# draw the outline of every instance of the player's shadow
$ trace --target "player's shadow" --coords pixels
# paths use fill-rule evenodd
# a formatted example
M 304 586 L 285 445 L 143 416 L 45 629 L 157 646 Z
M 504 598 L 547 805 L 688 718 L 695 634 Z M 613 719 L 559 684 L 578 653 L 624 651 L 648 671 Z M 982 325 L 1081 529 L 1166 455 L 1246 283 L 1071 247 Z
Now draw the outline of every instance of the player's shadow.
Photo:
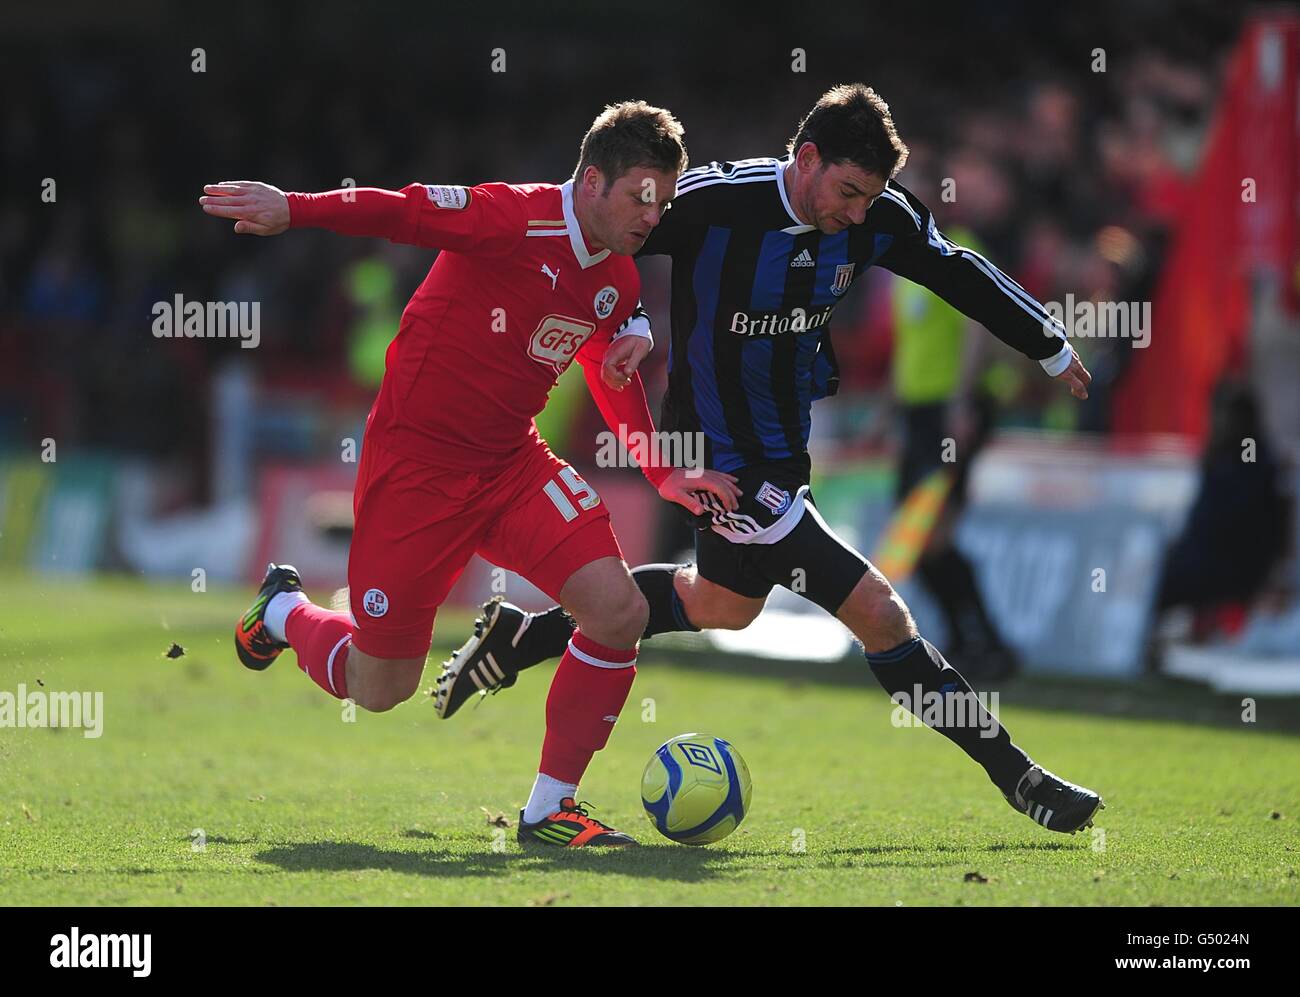
M 456 851 L 434 848 L 413 851 L 389 849 L 367 844 L 326 841 L 273 846 L 256 853 L 254 858 L 289 872 L 353 872 L 375 870 L 448 879 L 502 876 L 529 870 L 559 869 L 691 882 L 705 881 L 723 872 L 734 857 L 725 852 L 667 846 L 646 846 L 624 849 L 577 850 L 523 849 L 511 842 L 502 853 L 485 850 Z
M 273 846 L 255 854 L 256 859 L 289 872 L 355 872 L 377 870 L 447 879 L 495 877 L 526 871 L 559 870 L 600 873 L 693 883 L 707 881 L 725 873 L 733 863 L 750 861 L 756 854 L 770 858 L 791 858 L 803 865 L 804 857 L 783 849 L 764 849 L 735 852 L 668 845 L 651 845 L 619 850 L 521 849 L 511 842 L 502 853 L 485 850 L 452 851 L 435 847 L 409 851 L 348 842 L 324 841 Z M 933 856 L 975 852 L 1036 852 L 1066 850 L 1069 844 L 1058 842 L 1007 842 L 974 847 L 965 847 L 938 843 L 927 845 L 871 845 L 829 849 L 808 857 L 808 864 L 822 868 L 940 868 L 953 865 L 953 858 L 932 861 Z M 407 832 L 405 837 L 435 841 L 436 836 L 427 832 Z
M 978 852 L 1051 851 L 1073 850 L 1068 843 L 1057 841 L 1044 841 L 1040 842 L 998 842 L 984 845 L 968 846 L 939 843 L 911 845 L 868 845 L 827 849 L 820 853 L 829 855 L 882 855 L 908 852 L 926 854 L 933 853 L 950 854 Z M 782 854 L 777 849 L 769 854 Z
M 177 839 L 192 845 L 200 842 L 204 845 L 249 845 L 257 843 L 256 839 L 248 838 L 230 838 L 220 835 L 206 835 L 201 838 L 194 834 L 190 834 Z
M 1063 851 L 1084 850 L 1092 846 L 1085 840 L 1075 843 L 1054 840 L 1033 842 L 995 843 L 983 846 L 978 850 L 992 852 L 1015 851 Z
M 1014 842 L 996 843 L 979 846 L 963 846 L 940 843 L 913 845 L 882 844 L 820 849 L 811 854 L 794 853 L 788 848 L 773 848 L 747 852 L 748 856 L 758 855 L 773 860 L 789 859 L 821 869 L 910 868 L 950 868 L 962 861 L 955 856 L 963 855 L 970 857 L 972 853 L 1035 852 L 1071 851 L 1069 843 L 1054 842 Z M 952 857 L 934 859 L 935 855 Z

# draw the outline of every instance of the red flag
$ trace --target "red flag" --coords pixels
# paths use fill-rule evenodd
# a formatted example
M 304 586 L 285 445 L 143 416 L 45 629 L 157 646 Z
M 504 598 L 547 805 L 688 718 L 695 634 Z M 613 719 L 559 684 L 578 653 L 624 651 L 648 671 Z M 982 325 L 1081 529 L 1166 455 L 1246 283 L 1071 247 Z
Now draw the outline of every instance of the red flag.
M 1177 230 L 1153 300 L 1151 345 L 1134 356 L 1115 395 L 1114 426 L 1117 432 L 1176 432 L 1202 439 L 1207 429 L 1211 392 L 1223 373 L 1244 365 L 1248 342 L 1250 283 L 1255 271 L 1271 270 L 1287 292 L 1290 308 L 1300 308 L 1295 281 L 1300 260 L 1297 244 L 1300 191 L 1300 107 L 1296 104 L 1300 76 L 1300 17 L 1277 13 L 1250 22 L 1230 61 L 1225 88 L 1181 226 Z

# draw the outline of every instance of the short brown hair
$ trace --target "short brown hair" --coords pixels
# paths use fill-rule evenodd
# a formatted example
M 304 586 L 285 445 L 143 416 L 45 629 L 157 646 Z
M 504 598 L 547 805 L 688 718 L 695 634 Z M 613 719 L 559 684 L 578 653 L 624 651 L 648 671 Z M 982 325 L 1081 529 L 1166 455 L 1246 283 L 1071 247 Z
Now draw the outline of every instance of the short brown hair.
M 606 188 L 633 168 L 645 167 L 676 174 L 684 170 L 688 161 L 683 127 L 669 111 L 638 100 L 608 105 L 596 118 L 583 139 L 574 178 L 580 178 L 588 166 L 595 166 L 605 178 Z
M 792 155 L 805 142 L 813 142 L 826 163 L 850 162 L 868 173 L 877 175 L 887 180 L 895 176 L 904 166 L 909 154 L 908 148 L 899 138 L 887 104 L 872 88 L 860 83 L 836 85 L 824 94 L 800 123 L 797 133 L 787 146 Z

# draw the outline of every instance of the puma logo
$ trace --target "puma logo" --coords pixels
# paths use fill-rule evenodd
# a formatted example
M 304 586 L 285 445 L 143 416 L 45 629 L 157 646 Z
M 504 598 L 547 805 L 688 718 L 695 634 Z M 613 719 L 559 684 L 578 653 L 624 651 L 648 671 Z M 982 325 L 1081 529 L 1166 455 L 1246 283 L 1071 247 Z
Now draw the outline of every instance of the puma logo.
M 552 289 L 555 290 L 559 274 L 558 270 L 552 271 L 547 264 L 543 263 L 541 266 L 541 271 L 547 276 L 551 278 L 552 284 Z

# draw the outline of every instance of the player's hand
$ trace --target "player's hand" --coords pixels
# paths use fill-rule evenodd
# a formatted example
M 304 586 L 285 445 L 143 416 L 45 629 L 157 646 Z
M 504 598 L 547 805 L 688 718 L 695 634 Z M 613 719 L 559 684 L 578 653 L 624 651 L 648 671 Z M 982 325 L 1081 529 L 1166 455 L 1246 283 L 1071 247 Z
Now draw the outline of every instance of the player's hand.
M 1056 377 L 1070 387 L 1071 395 L 1082 400 L 1088 398 L 1088 386 L 1092 379 L 1090 374 L 1075 351 L 1068 367 Z
M 289 228 L 290 212 L 287 198 L 281 190 L 268 184 L 252 181 L 236 181 L 204 186 L 205 195 L 199 198 L 199 202 L 205 212 L 218 217 L 236 219 L 234 231 L 239 234 L 270 236 L 279 234 Z
M 651 351 L 653 343 L 640 335 L 626 335 L 610 343 L 606 350 L 601 369 L 602 380 L 611 389 L 621 391 L 629 384 L 639 365 Z
M 664 499 L 681 505 L 694 515 L 699 515 L 707 510 L 696 495 L 701 492 L 710 493 L 717 497 L 728 511 L 736 511 L 740 497 L 743 493 L 738 486 L 738 479 L 731 475 L 717 471 L 676 468 L 659 488 L 659 494 Z

